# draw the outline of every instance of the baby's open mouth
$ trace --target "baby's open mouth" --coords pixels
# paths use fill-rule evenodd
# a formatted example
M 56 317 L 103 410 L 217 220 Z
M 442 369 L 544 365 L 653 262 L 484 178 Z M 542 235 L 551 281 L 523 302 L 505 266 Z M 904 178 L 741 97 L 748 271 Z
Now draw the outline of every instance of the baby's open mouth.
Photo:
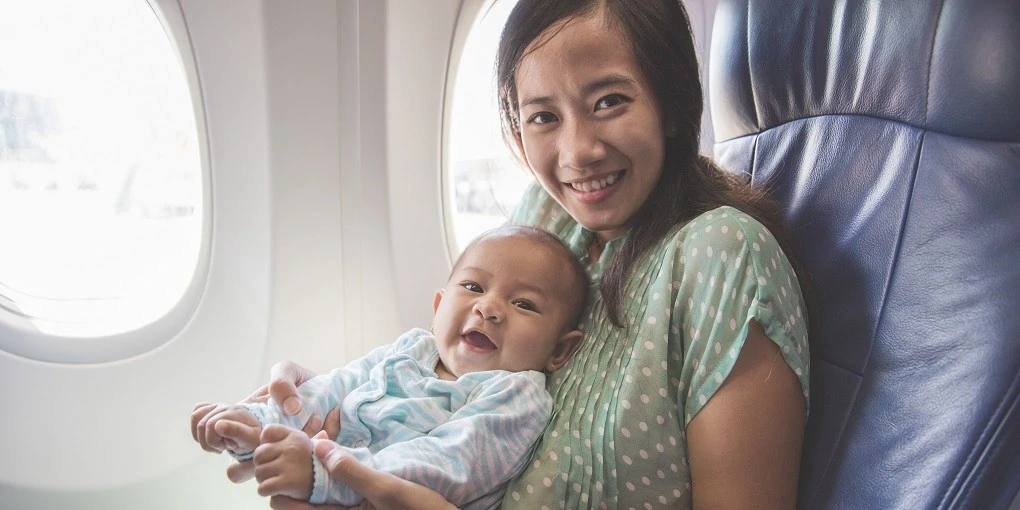
M 485 334 L 478 331 L 472 331 L 462 336 L 462 337 L 466 343 L 478 349 L 491 350 L 497 349 L 495 345 Z

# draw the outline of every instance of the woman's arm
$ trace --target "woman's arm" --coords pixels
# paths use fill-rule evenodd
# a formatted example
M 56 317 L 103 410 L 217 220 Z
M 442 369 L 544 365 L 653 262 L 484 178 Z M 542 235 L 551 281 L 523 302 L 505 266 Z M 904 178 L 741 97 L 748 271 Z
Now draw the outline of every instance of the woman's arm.
M 690 423 L 686 431 L 694 508 L 699 510 L 741 508 L 774 509 L 795 509 L 802 444 L 806 422 L 805 400 L 797 377 L 785 362 L 779 349 L 766 335 L 758 323 L 752 320 L 746 340 L 734 367 L 722 385 Z

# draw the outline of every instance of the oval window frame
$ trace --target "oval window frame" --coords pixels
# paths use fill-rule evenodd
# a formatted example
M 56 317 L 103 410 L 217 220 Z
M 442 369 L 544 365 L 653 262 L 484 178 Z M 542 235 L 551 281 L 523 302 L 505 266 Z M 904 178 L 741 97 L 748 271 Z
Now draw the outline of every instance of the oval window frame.
M 156 318 L 146 324 L 127 331 L 103 334 L 103 323 L 83 325 L 83 328 L 94 328 L 88 336 L 68 336 L 43 332 L 37 325 L 56 322 L 49 319 L 32 317 L 20 312 L 15 302 L 0 294 L 0 352 L 36 361 L 61 364 L 92 364 L 117 361 L 135 357 L 151 351 L 169 342 L 183 330 L 198 308 L 208 276 L 211 250 L 213 218 L 211 160 L 206 114 L 197 66 L 187 26 L 177 1 L 145 0 L 147 6 L 152 10 L 180 64 L 191 98 L 199 154 L 202 214 L 198 256 L 190 280 L 176 303 Z
M 457 77 L 469 37 L 496 3 L 510 0 L 464 0 L 459 11 L 453 35 L 446 73 L 443 102 L 440 167 L 440 187 L 442 223 L 445 249 L 450 265 L 458 258 L 462 250 L 456 235 L 455 217 L 458 213 L 453 189 L 454 185 L 452 146 L 453 105 L 456 92 Z M 513 211 L 506 210 L 507 216 Z M 494 122 L 500 122 L 497 117 Z

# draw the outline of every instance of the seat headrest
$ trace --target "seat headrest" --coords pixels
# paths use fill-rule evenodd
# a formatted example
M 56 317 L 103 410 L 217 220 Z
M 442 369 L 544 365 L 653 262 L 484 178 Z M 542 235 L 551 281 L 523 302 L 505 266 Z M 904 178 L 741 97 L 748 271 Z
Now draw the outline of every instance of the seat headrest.
M 751 1 L 721 2 L 716 15 L 713 39 L 710 95 L 717 140 L 726 140 L 765 130 L 791 120 L 826 114 L 866 115 L 892 120 L 951 135 L 997 141 L 1020 142 L 1020 3 L 1015 0 L 880 1 L 793 0 L 785 1 Z

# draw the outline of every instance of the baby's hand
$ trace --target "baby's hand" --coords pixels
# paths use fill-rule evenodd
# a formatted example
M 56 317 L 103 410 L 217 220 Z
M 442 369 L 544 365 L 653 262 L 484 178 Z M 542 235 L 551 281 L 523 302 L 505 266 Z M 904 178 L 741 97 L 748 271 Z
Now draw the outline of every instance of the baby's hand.
M 193 438 L 207 451 L 214 452 L 221 452 L 225 449 L 239 455 L 250 453 L 259 445 L 259 435 L 261 431 L 261 426 L 257 418 L 247 409 L 241 405 L 199 403 L 194 407 L 191 419 L 191 426 Z
M 306 501 L 311 497 L 313 483 L 312 442 L 304 432 L 276 424 L 270 424 L 261 432 L 261 445 L 256 448 L 253 459 L 255 464 L 255 478 L 259 482 L 258 493 L 263 496 L 282 495 Z

